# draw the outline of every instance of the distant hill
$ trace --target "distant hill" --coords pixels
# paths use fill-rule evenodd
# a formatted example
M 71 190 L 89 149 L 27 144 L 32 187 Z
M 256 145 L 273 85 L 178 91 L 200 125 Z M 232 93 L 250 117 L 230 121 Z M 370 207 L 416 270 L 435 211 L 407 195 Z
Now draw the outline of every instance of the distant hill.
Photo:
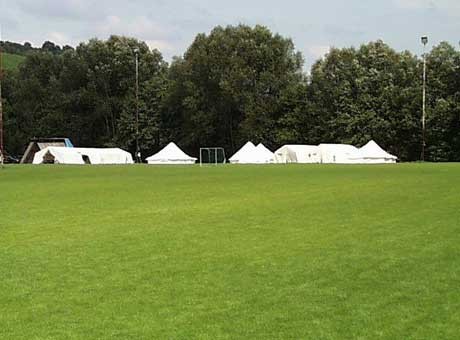
M 3 68 L 6 70 L 13 70 L 18 68 L 19 64 L 23 62 L 25 58 L 25 56 L 14 54 L 6 53 L 2 53 L 3 64 Z
M 45 41 L 41 47 L 34 47 L 28 42 L 22 44 L 14 42 L 6 41 L 0 41 L 0 47 L 2 51 L 3 59 L 3 68 L 6 70 L 10 70 L 17 69 L 20 63 L 29 55 L 35 53 L 50 53 L 58 55 L 69 49 L 73 49 L 73 47 L 66 45 L 62 47 L 53 43 L 49 41 Z
M 26 42 L 24 44 L 8 41 L 0 41 L 0 47 L 4 53 L 7 53 L 26 56 L 32 53 L 38 52 L 42 52 L 56 54 L 60 54 L 67 50 L 71 49 L 72 51 L 73 47 L 66 45 L 62 47 L 53 43 L 49 41 L 45 41 L 41 47 L 33 47 L 30 43 Z

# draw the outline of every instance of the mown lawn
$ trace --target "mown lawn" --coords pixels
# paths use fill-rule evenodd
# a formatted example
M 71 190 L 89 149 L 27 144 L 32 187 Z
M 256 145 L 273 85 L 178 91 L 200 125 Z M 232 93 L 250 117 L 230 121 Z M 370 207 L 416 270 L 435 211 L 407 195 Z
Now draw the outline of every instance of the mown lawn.
M 387 166 L 295 166 L 150 167 L 144 166 L 100 167 L 42 166 L 9 166 L 0 171 L 0 339 L 359 339 L 457 339 L 460 332 L 460 164 L 399 164 Z

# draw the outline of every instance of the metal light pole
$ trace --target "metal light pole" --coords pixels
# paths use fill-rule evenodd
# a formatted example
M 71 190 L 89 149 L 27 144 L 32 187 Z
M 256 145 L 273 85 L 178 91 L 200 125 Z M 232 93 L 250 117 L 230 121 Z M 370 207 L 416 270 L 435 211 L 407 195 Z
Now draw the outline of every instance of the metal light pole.
M 3 116 L 2 95 L 2 86 L 3 72 L 2 53 L 2 49 L 0 45 L 0 161 L 2 168 L 4 164 L 5 152 L 4 154 L 3 134 Z M 0 30 L 0 39 L 1 37 L 1 28 Z
M 137 47 L 135 50 L 134 48 L 135 58 L 135 62 L 136 84 L 136 152 L 135 156 L 137 163 L 141 163 L 141 157 L 139 143 L 139 50 Z
M 422 44 L 424 45 L 423 60 L 423 80 L 422 101 L 422 144 L 421 161 L 425 161 L 425 152 L 426 142 L 425 138 L 426 124 L 426 45 L 428 42 L 428 37 L 424 35 L 421 39 Z

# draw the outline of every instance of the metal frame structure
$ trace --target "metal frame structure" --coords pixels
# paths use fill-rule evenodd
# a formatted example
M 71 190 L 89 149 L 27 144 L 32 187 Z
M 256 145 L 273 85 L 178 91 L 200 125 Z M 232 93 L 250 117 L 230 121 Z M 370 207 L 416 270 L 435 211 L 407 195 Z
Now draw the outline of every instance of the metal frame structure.
M 426 132 L 426 46 L 428 42 L 428 38 L 427 36 L 423 36 L 422 38 L 421 36 L 421 41 L 424 47 L 423 56 L 423 77 L 422 100 L 422 142 L 421 161 L 423 162 L 425 159 L 426 137 L 425 138 Z
M 3 115 L 2 94 L 2 88 L 3 70 L 2 49 L 0 45 L 0 163 L 3 168 L 5 155 L 4 148 L 4 144 L 3 125 Z M 0 28 L 0 42 L 1 40 L 1 26 Z
M 72 143 L 69 138 L 63 137 L 58 138 L 55 137 L 51 138 L 32 138 L 29 143 L 23 155 L 20 160 L 20 164 L 28 164 L 32 163 L 35 153 L 49 146 L 68 147 L 73 147 Z
M 203 153 L 205 150 L 208 154 L 210 162 L 205 164 L 212 164 L 216 165 L 219 164 L 217 154 L 218 156 L 218 151 L 221 150 L 222 151 L 223 159 L 223 164 L 227 163 L 226 162 L 226 159 L 225 152 L 224 148 L 220 147 L 203 147 L 205 148 L 200 148 L 200 166 L 204 165 L 203 164 Z M 211 163 L 211 151 L 214 150 L 214 163 Z
M 136 124 L 136 147 L 135 158 L 137 163 L 141 163 L 142 162 L 141 158 L 139 142 L 139 49 L 135 47 L 134 51 L 135 55 L 135 73 L 136 83 L 135 87 L 136 107 L 136 114 L 135 118 Z

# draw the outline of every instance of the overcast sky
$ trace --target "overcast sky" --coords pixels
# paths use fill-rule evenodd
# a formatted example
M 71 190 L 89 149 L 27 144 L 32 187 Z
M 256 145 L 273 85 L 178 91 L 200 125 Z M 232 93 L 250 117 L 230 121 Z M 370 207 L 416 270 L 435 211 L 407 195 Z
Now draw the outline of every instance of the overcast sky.
M 408 49 L 417 54 L 421 54 L 420 35 L 427 34 L 430 38 L 430 46 L 445 40 L 459 47 L 460 35 L 460 0 L 270 0 L 234 0 L 230 1 L 204 0 L 94 0 L 1 0 L 0 23 L 2 27 L 3 40 L 22 42 L 28 41 L 37 46 L 47 39 L 61 45 L 68 44 L 73 46 L 92 37 L 106 38 L 111 34 L 121 34 L 135 37 L 145 41 L 162 52 L 166 60 L 170 61 L 172 56 L 183 54 L 197 33 L 208 32 L 215 26 L 242 23 L 252 25 L 261 24 L 282 35 L 293 39 L 296 46 L 305 56 L 307 67 L 324 54 L 331 47 L 356 46 L 372 40 L 382 39 L 398 50 Z

